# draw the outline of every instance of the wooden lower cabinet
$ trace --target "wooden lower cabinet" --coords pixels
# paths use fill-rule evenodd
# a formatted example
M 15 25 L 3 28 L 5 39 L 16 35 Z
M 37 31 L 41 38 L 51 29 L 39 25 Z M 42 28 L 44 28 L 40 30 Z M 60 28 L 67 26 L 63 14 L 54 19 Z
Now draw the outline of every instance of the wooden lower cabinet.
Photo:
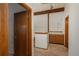
M 49 34 L 49 43 L 61 44 L 64 44 L 64 35 L 62 34 L 63 35 L 57 34 Z

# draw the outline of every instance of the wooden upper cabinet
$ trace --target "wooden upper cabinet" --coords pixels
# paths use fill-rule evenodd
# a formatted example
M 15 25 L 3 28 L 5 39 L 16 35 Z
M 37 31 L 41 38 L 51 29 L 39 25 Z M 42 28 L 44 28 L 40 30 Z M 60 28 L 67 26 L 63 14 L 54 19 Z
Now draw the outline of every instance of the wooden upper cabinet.
M 6 3 L 0 3 L 0 55 L 3 56 L 7 56 L 8 54 L 8 34 L 7 36 L 8 30 L 8 4 Z

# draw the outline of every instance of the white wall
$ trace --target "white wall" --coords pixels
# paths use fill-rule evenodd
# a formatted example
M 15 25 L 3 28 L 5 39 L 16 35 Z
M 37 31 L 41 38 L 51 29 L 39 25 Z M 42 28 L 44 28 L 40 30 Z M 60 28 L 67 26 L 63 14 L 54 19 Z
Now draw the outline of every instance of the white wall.
M 75 4 L 69 4 L 69 55 L 72 56 L 79 56 L 79 45 L 78 47 L 79 43 L 79 4 L 77 3 Z
M 42 14 L 44 15 L 38 15 L 34 16 L 34 32 L 48 32 L 48 17 L 47 16 L 49 15 L 45 14 Z
M 69 4 L 67 2 L 65 5 L 65 17 L 69 15 Z
M 14 53 L 13 49 L 14 51 L 14 13 L 12 9 L 9 9 L 9 54 L 13 54 Z
M 69 50 L 68 48 L 69 52 L 69 56 L 79 56 L 79 46 L 78 48 L 79 42 L 79 26 L 78 28 L 79 22 L 79 4 L 78 3 L 74 4 L 76 3 L 72 3 L 70 4 L 66 4 L 65 7 L 65 16 L 68 16 L 69 14 Z
M 59 34 L 64 34 L 65 26 L 65 12 L 63 11 L 64 12 L 51 13 L 49 15 L 49 31 L 61 31 L 63 32 Z M 34 16 L 34 29 L 35 31 L 33 32 L 48 32 L 48 15 L 46 14 L 42 14 L 44 15 L 38 15 Z
M 55 33 L 58 34 L 64 34 L 65 26 L 65 12 L 63 11 L 64 12 L 51 13 L 49 15 L 49 31 L 62 31 L 61 33 Z M 56 34 L 53 32 L 52 32 L 52 34 Z

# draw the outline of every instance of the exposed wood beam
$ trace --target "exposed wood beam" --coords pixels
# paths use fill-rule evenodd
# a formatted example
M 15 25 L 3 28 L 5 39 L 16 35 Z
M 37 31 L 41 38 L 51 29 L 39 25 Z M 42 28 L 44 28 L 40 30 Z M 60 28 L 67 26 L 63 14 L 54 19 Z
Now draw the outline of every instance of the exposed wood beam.
M 36 12 L 34 12 L 34 15 L 38 15 L 51 13 L 59 12 L 64 11 L 64 7 L 60 7 L 62 8 L 57 8 L 55 9 L 42 11 Z

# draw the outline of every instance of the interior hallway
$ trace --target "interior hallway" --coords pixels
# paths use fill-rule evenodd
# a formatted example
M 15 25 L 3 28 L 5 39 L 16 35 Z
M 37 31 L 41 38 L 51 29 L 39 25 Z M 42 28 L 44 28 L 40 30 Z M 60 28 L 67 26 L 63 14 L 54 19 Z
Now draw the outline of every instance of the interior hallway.
M 34 55 L 37 56 L 68 56 L 68 50 L 65 46 L 64 48 L 64 45 L 54 44 L 49 44 L 48 49 L 35 48 L 34 51 Z

